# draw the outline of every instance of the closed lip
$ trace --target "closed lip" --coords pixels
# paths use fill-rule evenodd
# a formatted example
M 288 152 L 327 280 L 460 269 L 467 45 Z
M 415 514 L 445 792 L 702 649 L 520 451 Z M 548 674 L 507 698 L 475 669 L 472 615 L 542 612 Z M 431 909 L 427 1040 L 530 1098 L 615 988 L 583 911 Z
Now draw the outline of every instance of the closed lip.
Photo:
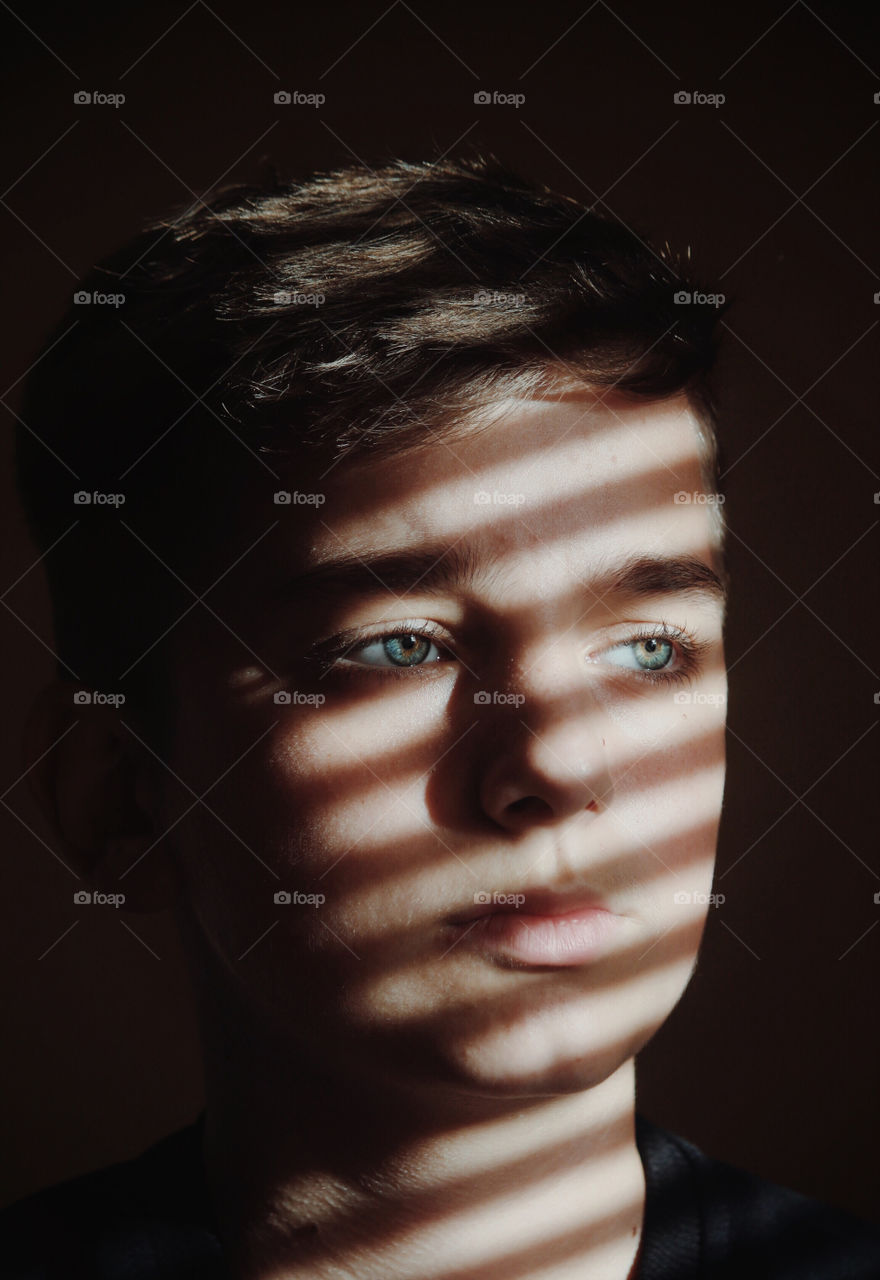
M 609 906 L 596 895 L 587 891 L 565 894 L 547 889 L 526 890 L 515 889 L 507 891 L 498 891 L 497 895 L 502 901 L 479 904 L 450 918 L 448 923 L 452 925 L 468 924 L 483 917 L 499 914 L 507 914 L 542 918 L 568 916 L 593 910 L 611 913 Z M 517 895 L 524 897 L 524 902 L 517 906 L 510 899 L 515 899 Z

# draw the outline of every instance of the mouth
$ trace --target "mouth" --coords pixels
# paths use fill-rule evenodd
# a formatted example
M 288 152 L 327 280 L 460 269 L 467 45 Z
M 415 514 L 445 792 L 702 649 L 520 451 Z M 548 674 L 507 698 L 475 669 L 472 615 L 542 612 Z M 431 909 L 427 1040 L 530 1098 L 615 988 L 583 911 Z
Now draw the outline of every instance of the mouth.
M 505 968 L 551 969 L 584 965 L 601 959 L 624 923 L 597 895 L 584 892 L 564 895 L 547 890 L 529 892 L 485 895 L 490 901 L 475 903 L 474 907 L 446 921 L 458 936 L 456 942 L 468 949 L 477 951 L 486 959 Z
M 610 912 L 610 908 L 598 895 L 586 890 L 576 893 L 563 894 L 546 889 L 487 893 L 478 896 L 486 901 L 475 902 L 474 906 L 448 919 L 447 923 L 451 925 L 466 925 L 485 917 L 510 914 L 522 918 L 560 918 L 593 911 Z

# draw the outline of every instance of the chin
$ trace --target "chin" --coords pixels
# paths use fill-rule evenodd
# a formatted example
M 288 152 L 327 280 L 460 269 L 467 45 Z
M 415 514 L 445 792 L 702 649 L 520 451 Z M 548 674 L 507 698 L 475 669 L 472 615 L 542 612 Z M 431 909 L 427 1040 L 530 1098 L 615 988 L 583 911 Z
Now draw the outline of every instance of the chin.
M 557 1009 L 555 1017 L 547 1015 L 494 1025 L 489 1017 L 482 1026 L 450 1028 L 447 1034 L 436 1039 L 431 1047 L 422 1046 L 423 1065 L 430 1059 L 429 1073 L 455 1092 L 478 1097 L 502 1098 L 551 1096 L 581 1092 L 603 1083 L 642 1048 L 660 1023 L 629 1030 L 621 1036 L 618 1032 Z
M 514 1066 L 507 1057 L 502 1061 L 477 1051 L 461 1062 L 452 1064 L 457 1071 L 457 1077 L 454 1081 L 458 1088 L 474 1096 L 486 1098 L 532 1098 L 557 1096 L 582 1092 L 598 1085 L 611 1076 L 621 1066 L 623 1061 L 609 1055 L 600 1056 L 589 1054 L 577 1059 L 551 1063 L 539 1068 L 529 1069 L 518 1064 Z

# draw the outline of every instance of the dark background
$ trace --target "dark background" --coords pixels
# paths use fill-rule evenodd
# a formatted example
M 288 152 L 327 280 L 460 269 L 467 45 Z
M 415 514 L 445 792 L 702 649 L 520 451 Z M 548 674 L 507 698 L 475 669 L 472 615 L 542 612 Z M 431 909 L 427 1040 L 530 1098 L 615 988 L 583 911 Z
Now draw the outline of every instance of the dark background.
M 9 1156 L 0 1190 L 6 1199 L 130 1154 L 193 1117 L 202 1099 L 190 1000 L 170 919 L 105 912 L 76 917 L 69 879 L 21 776 L 20 732 L 30 701 L 53 671 L 46 588 L 11 485 L 11 430 L 24 376 L 84 271 L 151 217 L 203 194 L 220 179 L 253 179 L 268 156 L 291 178 L 357 159 L 421 158 L 474 143 L 567 193 L 604 206 L 656 240 L 691 247 L 700 269 L 731 299 L 719 372 L 734 595 L 728 633 L 730 716 L 728 779 L 715 889 L 727 896 L 709 920 L 698 972 L 682 1003 L 640 1059 L 639 1110 L 721 1158 L 878 1220 L 876 1153 L 880 1146 L 876 979 L 880 957 L 880 860 L 877 849 L 877 524 L 880 514 L 876 379 L 880 278 L 877 239 L 880 62 L 877 9 L 826 3 L 577 3 L 503 4 L 348 1 L 301 7 L 265 4 L 27 5 L 17 0 L 18 18 L 4 5 L 6 143 L 2 224 L 7 422 L 3 455 L 2 634 L 4 682 L 2 973 L 7 1041 L 0 1108 Z M 524 106 L 474 105 L 478 89 L 525 93 Z M 326 94 L 323 107 L 275 105 L 278 89 Z M 74 105 L 76 90 L 126 94 L 124 107 Z M 674 104 L 677 90 L 726 94 L 724 106 Z

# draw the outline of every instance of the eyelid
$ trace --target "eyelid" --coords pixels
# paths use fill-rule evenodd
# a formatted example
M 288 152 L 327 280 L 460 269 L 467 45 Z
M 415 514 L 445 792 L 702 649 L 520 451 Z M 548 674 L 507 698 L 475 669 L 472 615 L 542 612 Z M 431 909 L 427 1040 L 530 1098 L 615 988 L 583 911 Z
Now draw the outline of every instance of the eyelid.
M 624 679 L 634 679 L 656 687 L 688 682 L 699 675 L 704 657 L 712 650 L 712 641 L 700 638 L 685 627 L 678 627 L 661 619 L 661 622 L 626 632 L 622 638 L 591 654 L 589 660 L 596 661 L 603 655 L 620 648 L 626 648 L 648 639 L 659 639 L 672 643 L 675 650 L 675 659 L 672 665 L 653 670 L 645 669 L 627 669 L 612 663 L 607 665 L 620 671 L 627 670 Z
M 414 634 L 429 640 L 455 658 L 454 650 L 447 638 L 449 633 L 441 624 L 423 619 L 406 619 L 399 622 L 369 629 L 351 628 L 325 641 L 319 641 L 308 651 L 307 658 L 316 662 L 325 674 L 333 669 L 350 672 L 356 669 L 406 676 L 413 672 L 424 674 L 435 671 L 444 658 L 408 666 L 387 666 L 346 660 L 346 655 L 353 651 L 396 636 Z M 594 662 L 613 650 L 632 646 L 647 639 L 662 639 L 672 643 L 676 649 L 674 665 L 654 670 L 627 669 L 627 678 L 639 679 L 655 685 L 663 683 L 690 679 L 698 670 L 703 656 L 711 647 L 711 641 L 701 640 L 687 629 L 662 620 L 654 623 L 619 623 L 618 627 L 627 629 L 618 638 L 587 655 L 587 661 Z
M 396 636 L 416 635 L 432 641 L 439 647 L 450 648 L 446 640 L 448 633 L 440 624 L 422 619 L 407 619 L 399 622 L 367 630 L 351 628 L 325 641 L 319 641 L 309 649 L 307 656 L 323 665 L 328 669 L 350 652 Z M 421 667 L 437 665 L 422 663 L 412 667 L 388 668 L 393 671 L 417 670 Z M 358 665 L 370 670 L 372 664 L 359 664 L 352 662 L 352 666 Z M 380 666 L 373 670 L 383 670 Z
M 616 648 L 622 648 L 649 639 L 660 639 L 677 642 L 683 645 L 690 643 L 698 644 L 697 638 L 687 629 L 662 620 L 655 623 L 625 623 L 616 625 L 626 629 L 621 631 L 620 637 L 603 644 L 601 648 L 594 648 L 589 656 L 604 654 Z
M 439 637 L 449 638 L 449 631 L 441 625 L 431 620 L 411 618 L 370 628 L 350 628 L 327 639 L 316 642 L 311 648 L 336 651 L 350 649 L 360 642 L 364 644 L 398 635 L 411 634 L 423 635 L 435 640 Z M 688 639 L 690 635 L 687 629 L 660 620 L 655 623 L 619 623 L 614 626 L 628 629 L 621 632 L 620 638 L 604 645 L 592 652 L 601 653 L 613 648 L 648 638 Z

